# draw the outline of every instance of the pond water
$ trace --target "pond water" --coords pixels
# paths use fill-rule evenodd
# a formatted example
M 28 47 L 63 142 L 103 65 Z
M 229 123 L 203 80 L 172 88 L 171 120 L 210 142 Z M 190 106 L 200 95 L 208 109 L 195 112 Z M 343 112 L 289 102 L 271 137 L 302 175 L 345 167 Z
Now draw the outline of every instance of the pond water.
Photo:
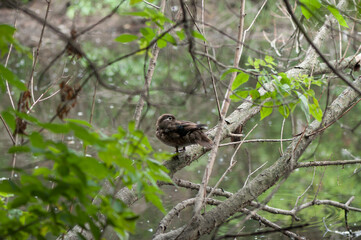
M 187 46 L 173 46 L 163 49 L 164 53 L 158 60 L 154 78 L 151 83 L 150 100 L 144 109 L 140 129 L 144 131 L 155 151 L 175 151 L 159 142 L 155 135 L 155 123 L 158 116 L 167 112 L 175 114 L 177 118 L 206 124 L 212 127 L 218 122 L 216 102 L 212 92 L 212 86 L 208 78 L 205 94 L 191 58 L 178 53 L 187 53 Z M 298 205 L 312 201 L 317 194 L 317 199 L 327 199 L 343 203 L 355 195 L 355 199 L 350 206 L 361 208 L 361 200 L 360 173 L 354 173 L 361 165 L 320 168 L 316 170 L 305 168 L 294 171 L 267 204 L 272 207 L 287 210 L 293 209 L 298 196 L 302 196 Z M 291 217 L 271 214 L 259 211 L 260 215 L 284 228 L 290 227 L 290 231 L 310 239 L 348 239 L 344 211 L 332 206 L 321 205 L 307 208 L 298 213 L 299 221 L 293 221 Z M 46 96 L 56 92 L 61 80 L 70 80 L 72 86 L 81 83 L 87 70 L 84 59 L 75 59 L 65 55 L 45 73 L 43 72 L 51 60 L 63 49 L 64 45 L 55 35 L 47 32 L 35 74 L 36 84 L 35 94 L 37 98 L 49 85 L 54 84 Z M 359 128 L 352 133 L 341 126 L 345 125 L 354 126 L 359 122 L 359 113 L 360 109 L 359 105 L 346 120 L 341 119 L 339 125 L 333 126 L 319 140 L 312 143 L 300 161 L 315 161 L 329 159 L 356 159 L 361 156 Z M 108 136 L 116 132 L 118 126 L 126 127 L 133 117 L 139 98 L 138 94 L 126 94 L 98 85 L 95 98 L 95 107 L 93 113 L 93 127 Z M 138 32 L 140 28 L 145 26 L 144 21 L 120 18 L 116 18 L 79 38 L 82 48 L 99 66 L 117 57 L 129 52 L 129 45 L 122 45 L 112 40 L 119 34 L 131 31 Z M 281 150 L 287 147 L 287 143 L 249 143 L 244 145 L 236 156 L 238 162 L 220 185 L 225 191 L 234 192 L 241 188 L 250 172 L 265 164 L 255 175 L 271 165 L 279 158 Z M 136 55 L 110 66 L 101 72 L 102 79 L 110 86 L 120 86 L 125 91 L 143 88 L 145 55 Z M 244 215 L 240 214 L 228 224 L 217 229 L 216 238 L 225 234 L 246 233 L 262 233 L 243 237 L 243 239 L 289 239 L 283 233 L 275 232 L 254 219 L 243 223 Z M 130 235 L 130 239 L 150 239 L 163 216 L 161 212 L 141 198 L 132 208 L 140 216 L 135 233 Z M 261 122 L 259 115 L 248 121 L 243 130 L 246 135 L 257 123 L 257 128 L 250 134 L 249 139 L 270 139 L 279 138 L 282 127 L 283 117 L 276 111 Z M 95 79 L 91 78 L 81 91 L 76 104 L 67 117 L 89 121 L 92 111 L 92 100 L 94 92 Z M 172 186 L 162 186 L 164 206 L 169 211 L 177 203 L 195 196 L 198 192 Z M 197 183 L 201 182 L 207 159 L 206 155 L 175 174 L 175 177 Z M 36 106 L 31 113 L 46 123 L 54 116 L 60 101 L 58 94 Z M 230 158 L 234 152 L 234 147 L 221 147 L 209 185 L 213 186 L 228 167 Z M 15 52 L 9 60 L 9 67 L 24 82 L 28 81 L 32 61 Z M 35 36 L 40 30 L 36 23 L 27 22 L 28 18 L 20 16 L 18 20 L 19 29 L 18 34 L 22 43 L 28 46 L 36 46 L 37 40 L 28 37 L 33 31 Z M 12 155 L 5 152 L 13 145 L 2 124 L 0 130 L 0 150 L 4 153 L 0 157 L 0 166 L 5 167 L 12 165 Z M 72 135 L 60 136 L 44 132 L 48 138 L 63 141 L 77 151 L 82 151 L 82 143 Z M 348 212 L 348 227 L 357 234 L 361 229 L 361 212 Z M 188 223 L 193 209 L 189 207 L 178 215 L 168 231 Z M 297 129 L 302 129 L 307 123 L 301 109 L 295 109 L 293 119 Z M 18 155 L 16 165 L 20 167 L 39 161 L 35 156 L 25 157 Z M 54 17 L 59 26 L 63 26 L 65 32 L 69 32 L 72 21 L 66 17 Z M 1 94 L 0 99 L 0 110 L 4 111 L 12 106 L 7 94 Z M 284 124 L 284 138 L 292 137 L 292 121 L 289 117 Z M 0 11 L 0 22 L 9 23 L 9 16 L 13 16 L 10 9 Z M 93 16 L 88 18 L 81 18 L 79 25 L 84 26 L 98 18 Z M 221 82 L 217 85 L 221 97 L 225 92 L 226 84 Z M 270 189 L 256 200 L 262 202 L 274 189 Z M 232 102 L 229 113 L 235 110 L 240 103 Z M 12 89 L 15 105 L 19 95 L 18 91 Z M 34 165 L 51 167 L 51 163 L 43 162 Z M 34 8 L 43 6 L 40 1 L 34 1 Z M 9 176 L 9 172 L 1 172 L 0 178 Z M 88 153 L 96 156 L 95 150 L 90 148 Z M 228 47 L 223 52 L 234 54 Z M 27 129 L 35 129 L 30 123 Z M 200 239 L 212 239 L 209 235 Z M 216 76 L 221 76 L 222 71 L 218 71 Z M 353 239 L 360 239 L 359 234 Z M 62 122 L 58 118 L 54 122 Z M 43 75 L 43 81 L 38 79 Z M 63 1 L 54 1 L 58 4 Z M 295 228 L 291 226 L 303 226 Z

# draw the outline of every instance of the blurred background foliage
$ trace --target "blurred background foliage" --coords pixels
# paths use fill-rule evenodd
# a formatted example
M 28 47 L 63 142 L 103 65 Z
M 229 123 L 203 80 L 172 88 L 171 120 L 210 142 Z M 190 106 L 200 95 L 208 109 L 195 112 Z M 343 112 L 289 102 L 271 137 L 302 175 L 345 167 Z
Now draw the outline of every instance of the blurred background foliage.
M 99 163 L 104 169 L 104 177 L 110 181 L 116 175 L 124 177 L 129 185 L 140 182 L 144 185 L 139 191 L 158 208 L 152 207 L 142 199 L 132 207 L 133 214 L 119 202 L 111 203 L 112 195 L 105 195 L 99 210 L 107 212 L 106 208 L 123 213 L 130 225 L 116 226 L 123 237 L 129 236 L 124 231 L 130 231 L 129 239 L 150 239 L 162 217 L 163 206 L 157 200 L 161 193 L 153 183 L 153 189 L 146 189 L 147 181 L 167 180 L 159 161 L 168 159 L 170 155 L 160 152 L 174 150 L 162 144 L 155 138 L 155 121 L 160 114 L 170 112 L 180 119 L 204 123 L 212 127 L 218 122 L 218 115 L 209 72 L 206 67 L 208 59 L 197 53 L 195 63 L 188 51 L 187 37 L 181 27 L 177 27 L 158 44 L 162 44 L 154 75 L 151 83 L 148 101 L 142 116 L 139 134 L 147 149 L 140 158 L 138 170 L 130 174 L 122 171 L 124 162 L 120 161 L 117 154 L 125 154 L 119 149 L 132 147 L 136 149 L 138 142 L 123 142 L 123 136 L 136 136 L 133 128 L 128 126 L 133 116 L 140 95 L 119 93 L 98 85 L 96 95 L 92 127 L 84 128 L 84 122 L 65 123 L 57 119 L 53 122 L 59 126 L 44 125 L 56 114 L 60 100 L 58 95 L 36 105 L 31 113 L 37 119 L 30 122 L 26 131 L 30 135 L 19 137 L 31 142 L 23 147 L 13 148 L 2 124 L 1 144 L 4 154 L 0 156 L 1 177 L 9 177 L 12 155 L 9 149 L 18 153 L 17 170 L 22 179 L 15 183 L 21 186 L 38 178 L 55 174 L 52 178 L 84 174 L 86 181 L 82 182 L 81 189 L 85 191 L 83 198 L 94 198 L 102 183 L 94 180 L 91 169 L 83 169 L 89 159 L 100 158 L 105 162 Z M 179 15 L 179 1 L 168 0 L 164 16 L 143 1 L 123 1 L 114 16 L 76 39 L 82 50 L 100 69 L 100 76 L 107 85 L 120 87 L 124 91 L 140 90 L 144 84 L 144 73 L 151 55 L 143 52 L 125 58 L 110 65 L 108 63 L 150 43 L 156 36 L 158 27 L 164 30 L 181 19 Z M 284 14 L 285 10 L 281 1 L 269 0 L 260 14 L 247 36 L 240 66 L 248 78 L 240 80 L 231 103 L 231 112 L 238 107 L 246 96 L 251 95 L 256 102 L 265 100 L 252 95 L 258 87 L 257 82 L 267 83 L 296 65 L 304 59 L 308 45 Z M 288 113 L 265 107 L 264 112 L 247 122 L 242 131 L 246 133 L 257 123 L 258 127 L 248 137 L 254 139 L 280 138 L 282 123 L 286 115 L 282 138 L 290 138 L 304 129 L 308 122 L 321 117 L 325 108 L 327 92 L 331 101 L 347 86 L 340 81 L 322 75 L 285 80 L 287 86 L 305 96 L 308 102 L 304 103 L 294 91 L 288 95 L 282 89 L 271 96 L 273 100 L 269 108 L 289 100 L 295 107 L 289 105 Z M 292 173 L 269 202 L 270 206 L 283 209 L 292 209 L 297 198 L 311 185 L 298 203 L 311 202 L 317 192 L 317 198 L 345 202 L 352 196 L 356 196 L 351 206 L 361 207 L 361 196 L 359 165 L 312 168 L 302 168 Z M 194 33 L 195 51 L 204 52 L 203 36 L 212 47 L 208 52 L 222 64 L 211 63 L 219 96 L 224 96 L 228 83 L 227 71 L 231 68 L 235 47 L 235 38 L 239 15 L 239 1 L 212 1 L 206 1 L 205 21 L 210 25 L 206 27 L 206 34 L 200 36 Z M 81 84 L 88 71 L 88 61 L 65 54 L 52 63 L 65 46 L 51 30 L 46 30 L 35 71 L 35 95 L 39 96 L 47 87 L 52 86 L 45 96 L 50 96 L 58 90 L 59 82 L 70 79 L 70 85 Z M 16 33 L 10 28 L 5 32 L 10 38 L 0 40 L 1 64 L 4 65 L 10 42 L 16 47 L 10 56 L 7 67 L 16 77 L 16 82 L 28 83 L 33 61 L 32 54 L 39 40 L 41 25 L 22 14 L 1 5 L 0 22 L 12 26 L 17 21 Z M 310 145 L 300 161 L 360 159 L 360 115 L 361 107 L 358 105 Z M 49 21 L 68 35 L 72 29 L 79 31 L 110 13 L 121 2 L 113 0 L 102 1 L 88 0 L 61 1 L 53 0 Z M 264 169 L 271 165 L 280 155 L 281 143 L 246 143 L 237 154 L 237 164 L 227 176 L 220 187 L 227 191 L 234 192 L 242 187 L 249 173 L 249 165 L 253 170 L 265 163 Z M 331 206 L 316 206 L 301 211 L 298 215 L 302 221 L 294 223 L 290 217 L 259 212 L 265 217 L 283 226 L 294 224 L 310 223 L 310 227 L 294 230 L 311 239 L 319 239 L 326 231 L 323 221 L 333 230 L 345 231 L 344 212 Z M 339 32 L 332 32 L 332 43 L 321 46 L 321 50 L 331 59 L 340 59 L 338 41 L 342 41 L 342 49 L 348 57 L 357 51 L 359 43 L 356 33 L 359 26 L 346 16 L 360 17 L 356 7 L 351 3 L 346 12 L 338 19 L 342 30 L 350 34 L 339 36 Z M 82 89 L 77 99 L 77 103 L 66 117 L 86 121 L 90 119 L 95 81 L 94 76 Z M 321 1 L 321 7 L 315 6 L 310 17 L 299 5 L 296 9 L 296 13 L 311 36 L 322 26 L 326 14 L 335 14 Z M 196 192 L 170 186 L 162 186 L 165 213 L 178 202 L 194 196 Z M 203 155 L 197 162 L 176 173 L 176 177 L 199 183 L 208 157 Z M 215 184 L 228 166 L 235 148 L 228 146 L 220 149 L 210 184 Z M 14 132 L 16 114 L 12 109 L 9 99 L 3 88 L 1 96 L 1 111 Z M 21 198 L 12 208 L 41 202 L 51 206 L 53 199 L 37 199 L 37 193 L 23 191 L 15 200 Z M 245 26 L 249 26 L 264 1 L 246 1 L 246 11 Z M 44 159 L 54 160 L 46 154 L 62 154 L 62 150 L 70 152 L 68 157 L 58 157 L 71 163 L 64 163 L 67 169 L 47 163 Z M 46 5 L 43 0 L 23 1 L 23 5 L 39 14 L 45 14 Z M 63 229 L 55 227 L 35 236 L 42 237 L 56 236 L 74 222 L 66 222 Z M 349 226 L 356 230 L 360 228 L 361 214 L 349 212 Z M 219 229 L 220 234 L 239 231 L 237 218 Z M 252 232 L 263 227 L 256 221 L 247 221 L 244 232 Z M 10 194 L 20 194 L 3 182 L 3 199 Z M 22 90 L 11 83 L 11 93 L 16 102 Z M 185 221 L 192 211 L 187 210 L 179 217 Z M 43 210 L 34 209 L 34 214 L 52 214 Z M 90 156 L 81 156 L 85 145 L 89 145 L 87 151 Z M 7 202 L 3 200 L 0 205 L 5 215 Z M 257 201 L 261 201 L 271 193 L 271 188 Z M 80 218 L 85 214 L 78 211 L 78 216 L 84 223 L 91 220 Z M 279 232 L 262 237 L 281 237 Z M 85 143 L 89 136 L 94 136 L 93 143 Z M 311 109 L 313 104 L 315 113 L 305 111 L 305 106 Z M 109 151 L 104 158 L 109 160 L 102 159 L 100 151 Z M 84 161 L 70 161 L 74 155 Z M 46 131 L 37 135 L 38 129 L 44 127 Z M 150 1 L 155 5 L 159 5 L 161 1 Z M 30 165 L 36 169 L 21 169 Z M 95 236 L 102 235 L 93 228 Z M 9 217 L 8 225 L 2 227 L 14 224 Z M 338 237 L 329 233 L 325 236 Z M 77 190 L 67 195 L 73 196 Z M 1 234 L 11 236 L 11 232 Z M 15 235 L 23 238 L 28 235 Z M 55 171 L 50 173 L 45 168 Z

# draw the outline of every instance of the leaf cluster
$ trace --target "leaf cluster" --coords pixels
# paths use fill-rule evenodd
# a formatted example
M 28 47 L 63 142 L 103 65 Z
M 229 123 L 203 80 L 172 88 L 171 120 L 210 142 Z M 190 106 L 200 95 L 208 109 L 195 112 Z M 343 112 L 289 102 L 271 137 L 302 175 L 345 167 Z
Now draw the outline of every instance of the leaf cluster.
M 33 236 L 39 239 L 45 239 L 51 235 L 56 236 L 77 225 L 84 229 L 88 229 L 95 239 L 100 239 L 104 228 L 110 226 L 123 236 L 128 232 L 134 232 L 137 217 L 122 201 L 114 197 L 115 192 L 99 194 L 100 189 L 106 181 L 115 189 L 121 186 L 126 186 L 130 188 L 135 184 L 137 193 L 144 195 L 146 200 L 152 203 L 159 209 L 164 212 L 163 206 L 159 197 L 161 192 L 157 185 L 157 181 L 171 181 L 160 161 L 171 156 L 165 153 L 154 153 L 152 148 L 146 136 L 141 131 L 136 129 L 133 121 L 129 124 L 128 129 L 118 128 L 118 132 L 109 137 L 95 131 L 90 124 L 85 121 L 73 119 L 67 119 L 65 123 L 42 123 L 36 118 L 23 113 L 8 111 L 6 116 L 10 116 L 14 114 L 23 119 L 54 134 L 72 134 L 87 147 L 96 151 L 95 156 L 85 155 L 70 148 L 63 142 L 46 138 L 43 134 L 35 131 L 24 137 L 29 141 L 28 145 L 15 146 L 9 149 L 9 153 L 20 155 L 27 157 L 34 156 L 39 160 L 35 168 L 29 167 L 14 169 L 20 177 L 16 179 L 9 179 L 5 178 L 0 181 L 0 214 L 2 221 L 0 228 L 0 238 L 8 238 L 21 239 Z M 96 205 L 92 204 L 94 198 L 100 199 L 100 203 Z M 14 117 L 7 117 L 7 121 L 13 121 Z M 13 169 L 2 168 L 2 171 L 8 171 Z
M 233 93 L 231 96 L 232 101 L 237 102 L 250 96 L 254 103 L 262 106 L 260 113 L 261 115 L 261 120 L 268 116 L 272 113 L 274 108 L 277 108 L 280 114 L 285 118 L 299 105 L 301 108 L 308 122 L 310 121 L 310 116 L 314 117 L 316 120 L 321 121 L 323 114 L 318 101 L 315 95 L 315 91 L 310 87 L 321 86 L 324 82 L 320 79 L 315 79 L 312 77 L 305 75 L 301 75 L 297 77 L 288 77 L 284 72 L 277 72 L 276 68 L 277 64 L 272 57 L 266 55 L 265 59 L 255 59 L 249 58 L 247 65 L 251 67 L 247 71 L 255 76 L 257 82 L 255 88 L 247 87 L 241 87 L 244 83 L 248 82 L 250 75 L 238 69 L 230 69 L 222 75 L 221 80 L 228 74 L 232 72 L 239 72 L 233 83 L 232 88 Z M 259 89 L 262 88 L 267 91 L 263 94 L 260 94 Z M 267 87 L 270 83 L 273 87 Z

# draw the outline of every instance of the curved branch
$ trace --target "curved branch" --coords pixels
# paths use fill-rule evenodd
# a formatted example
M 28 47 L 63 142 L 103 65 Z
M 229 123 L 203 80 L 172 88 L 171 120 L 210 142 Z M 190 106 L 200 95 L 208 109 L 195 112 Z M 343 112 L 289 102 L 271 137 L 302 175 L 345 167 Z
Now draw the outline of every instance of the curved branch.
M 276 184 L 279 179 L 287 175 L 293 171 L 291 163 L 293 161 L 297 161 L 310 144 L 321 132 L 318 132 L 317 135 L 307 135 L 310 133 L 314 132 L 322 126 L 330 123 L 345 111 L 353 102 L 358 97 L 358 93 L 349 87 L 340 94 L 338 98 L 336 98 L 325 113 L 324 121 L 321 123 L 315 120 L 305 129 L 305 134 L 294 139 L 285 151 L 283 156 L 278 159 L 272 166 L 262 172 L 246 185 L 231 197 L 223 202 L 218 206 L 203 215 L 203 217 L 197 221 L 192 222 L 182 233 L 177 239 L 192 239 L 208 233 L 216 226 L 220 225 L 236 212 L 239 209 L 247 205 L 251 201 L 275 184 Z M 361 79 L 359 79 L 353 83 L 356 87 L 361 87 Z
M 341 203 L 336 201 L 328 200 L 317 200 L 316 198 L 316 200 L 309 202 L 303 204 L 298 207 L 297 206 L 297 211 L 298 211 L 305 208 L 315 205 L 328 205 L 343 209 L 348 211 L 352 211 L 361 212 L 361 208 L 351 207 L 346 204 Z

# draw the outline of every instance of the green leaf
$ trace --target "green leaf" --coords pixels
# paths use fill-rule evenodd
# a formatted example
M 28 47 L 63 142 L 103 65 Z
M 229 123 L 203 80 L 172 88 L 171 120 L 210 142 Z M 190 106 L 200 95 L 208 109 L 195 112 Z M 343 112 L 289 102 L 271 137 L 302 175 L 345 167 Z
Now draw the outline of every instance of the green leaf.
M 166 41 L 162 39 L 158 39 L 157 42 L 158 47 L 161 49 L 167 46 L 167 42 Z
M 260 111 L 261 116 L 261 120 L 268 116 L 272 113 L 273 109 L 273 102 L 271 101 L 267 101 L 269 102 L 265 102 L 262 107 Z
M 249 56 L 248 55 L 247 64 L 245 65 L 254 66 L 254 62 L 252 58 Z
M 249 92 L 250 91 L 244 90 L 239 90 L 235 92 L 230 96 L 230 99 L 235 102 L 237 102 L 241 100 L 243 100 L 248 96 Z
M 206 42 L 207 41 L 205 37 L 200 33 L 197 31 L 193 30 L 192 32 L 192 36 L 201 40 L 205 41 Z
M 98 137 L 96 134 L 89 131 L 84 127 L 80 125 L 70 122 L 68 122 L 68 127 L 69 125 L 70 129 L 74 131 L 74 135 L 78 138 L 84 141 L 85 144 L 88 145 L 96 144 L 96 143 L 100 142 Z
M 42 135 L 38 132 L 32 132 L 29 137 L 30 140 L 32 145 L 33 146 L 37 148 L 44 149 L 48 146 L 47 145 L 44 140 Z
M 128 124 L 128 130 L 131 134 L 132 133 L 136 130 L 135 125 L 135 121 L 130 121 Z
M 24 205 L 29 201 L 29 197 L 25 196 L 21 196 L 19 197 L 18 197 L 14 199 L 9 203 L 9 207 L 13 209 L 17 208 Z
M 278 107 L 278 110 L 284 118 L 287 118 L 289 116 L 290 112 L 289 107 L 286 105 L 282 105 Z
M 249 75 L 241 71 L 236 77 L 233 83 L 232 84 L 231 88 L 232 92 L 234 90 L 240 86 L 245 83 L 249 80 Z
M 15 120 L 15 116 L 12 114 L 11 115 L 11 111 L 3 111 L 1 114 L 4 119 L 6 123 L 13 132 L 15 131 L 16 124 Z
M 52 173 L 53 172 L 49 169 L 45 167 L 40 167 L 35 169 L 34 168 L 33 175 L 36 176 L 40 176 L 40 175 L 44 177 L 47 177 L 51 175 Z
M 147 186 L 145 190 L 145 197 L 146 201 L 150 202 L 155 206 L 164 214 L 166 213 L 166 212 L 162 204 L 160 197 L 154 193 L 160 190 L 157 187 L 153 186 Z
M 346 22 L 342 15 L 340 14 L 339 10 L 335 7 L 331 5 L 328 5 L 327 8 L 332 14 L 336 19 L 340 25 L 345 27 L 348 28 L 349 28 L 349 27 Z
M 65 122 L 70 122 L 75 123 L 79 125 L 83 125 L 87 127 L 92 128 L 92 126 L 88 121 L 77 119 L 64 119 Z
M 125 43 L 133 41 L 138 39 L 139 38 L 135 35 L 129 34 L 123 34 L 121 35 L 114 39 L 114 40 L 118 42 Z
M 178 37 L 181 41 L 185 39 L 185 34 L 183 29 L 179 31 L 176 31 L 176 33 Z
M 130 0 L 130 5 L 134 5 L 140 2 L 142 2 L 142 0 Z
M 0 49 L 1 57 L 3 57 L 9 50 L 9 46 L 10 44 L 14 43 L 14 41 L 13 36 L 16 30 L 14 27 L 8 25 L 2 24 L 0 26 Z
M 291 83 L 291 81 L 288 77 L 286 73 L 281 72 L 277 74 L 281 77 L 280 83 L 282 84 L 285 84 L 290 85 Z
M 150 144 L 146 135 L 144 135 L 144 133 L 138 130 L 139 131 L 134 132 L 134 136 L 138 136 L 141 141 L 141 142 L 144 146 L 148 148 L 149 152 L 152 152 L 153 150 L 151 145 Z M 138 144 L 138 141 L 137 142 Z
M 323 114 L 322 110 L 319 105 L 318 101 L 314 96 L 313 99 L 314 103 L 313 104 L 309 104 L 309 107 L 311 115 L 318 121 L 321 122 L 322 120 Z
M 25 120 L 35 124 L 37 125 L 41 124 L 38 119 L 25 113 L 21 112 L 16 112 L 15 111 L 16 115 Z
M 272 56 L 266 55 L 265 57 L 265 61 L 270 64 L 275 66 L 278 65 L 274 62 L 274 58 Z
M 220 79 L 221 81 L 225 79 L 226 76 L 230 73 L 235 72 L 239 72 L 240 73 L 244 71 L 238 69 L 232 68 L 231 68 L 229 69 L 222 74 Z
M 27 89 L 27 88 L 24 83 L 19 80 L 16 75 L 15 75 L 8 69 L 2 65 L 0 63 L 0 81 L 1 81 L 0 85 L 3 91 L 5 91 L 5 86 L 4 82 L 6 81 L 10 84 L 22 91 L 26 91 Z
M 259 98 L 260 98 L 260 93 L 255 89 L 249 91 L 249 95 L 251 96 L 253 100 L 255 100 Z
M 86 169 L 87 174 L 89 174 L 99 179 L 103 179 L 108 176 L 109 173 L 108 170 L 104 164 L 104 163 L 99 162 L 97 159 L 90 157 L 79 157 L 77 158 L 77 162 L 82 168 Z
M 317 10 L 321 7 L 321 2 L 320 4 L 319 0 L 301 0 L 301 10 L 303 15 L 308 19 L 314 15 Z
M 0 57 L 3 57 L 9 50 L 10 43 L 11 44 L 13 44 L 14 48 L 19 52 L 24 53 L 31 59 L 32 59 L 32 55 L 28 48 L 19 44 L 19 42 L 15 39 L 13 37 L 16 30 L 14 27 L 8 25 L 2 24 L 0 24 L 0 53 L 1 53 Z
M 144 27 L 146 28 L 141 28 L 140 31 L 141 33 L 148 42 L 152 41 L 155 37 L 156 35 L 155 30 L 149 27 Z
M 70 130 L 67 124 L 63 124 L 49 123 L 39 123 L 39 126 L 43 127 L 43 128 L 48 130 L 54 133 L 58 133 L 59 134 L 64 133 L 68 133 Z
M 170 171 L 159 162 L 155 160 L 151 159 L 148 159 L 147 162 L 149 169 L 149 176 L 150 176 L 155 180 L 157 181 L 161 181 L 172 182 L 172 180 L 168 174 L 166 173 Z
M 97 239 L 101 239 L 101 235 L 100 228 L 97 226 L 96 225 L 93 221 L 94 220 L 91 220 L 87 223 L 89 223 L 90 229 L 92 233 L 94 238 Z
M 166 33 L 161 39 L 166 41 L 174 45 L 177 45 L 177 43 L 174 37 L 168 33 Z
M 31 152 L 31 149 L 27 146 L 13 146 L 9 148 L 8 153 L 12 153 L 10 154 L 14 153 Z
M 308 18 L 312 17 L 312 13 L 307 10 L 308 9 L 303 6 L 301 6 L 301 8 L 302 14 L 307 18 L 305 19 L 310 19 Z
M 0 192 L 5 193 L 17 193 L 19 190 L 17 186 L 10 180 L 0 180 Z
M 305 115 L 308 123 L 309 121 L 310 123 L 310 114 L 308 100 L 304 95 L 296 91 L 294 91 L 297 95 L 301 102 L 301 108 Z
M 157 152 L 153 153 L 153 156 L 157 161 L 162 162 L 166 160 L 170 160 L 174 155 L 174 154 L 166 152 Z

